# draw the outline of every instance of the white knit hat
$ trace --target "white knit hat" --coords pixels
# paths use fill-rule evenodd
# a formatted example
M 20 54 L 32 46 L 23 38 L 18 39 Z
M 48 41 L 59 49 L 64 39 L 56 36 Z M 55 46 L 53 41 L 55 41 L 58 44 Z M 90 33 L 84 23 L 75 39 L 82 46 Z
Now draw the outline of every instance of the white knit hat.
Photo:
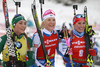
M 53 10 L 49 9 L 45 11 L 42 17 L 43 19 L 43 21 L 47 19 L 48 18 L 52 17 L 55 18 L 55 12 Z

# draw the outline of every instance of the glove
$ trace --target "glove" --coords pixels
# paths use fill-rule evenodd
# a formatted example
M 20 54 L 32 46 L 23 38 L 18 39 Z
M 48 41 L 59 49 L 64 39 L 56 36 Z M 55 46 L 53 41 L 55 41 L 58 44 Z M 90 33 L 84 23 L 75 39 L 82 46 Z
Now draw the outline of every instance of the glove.
M 88 50 L 90 55 L 95 56 L 96 56 L 96 51 L 94 49 L 90 49 Z
M 16 67 L 26 67 L 26 63 L 21 61 L 16 61 Z
M 61 31 L 63 30 L 59 31 L 58 37 L 62 39 L 63 39 L 64 35 L 63 31 Z
M 4 63 L 4 66 L 7 67 L 12 67 L 12 62 L 8 61 Z
M 72 50 L 72 48 L 67 48 L 67 49 L 64 56 L 67 57 L 69 57 L 69 55 L 73 55 Z
M 68 52 L 69 55 L 73 55 L 72 50 L 72 48 L 70 48 Z
M 88 26 L 88 30 L 87 31 L 90 37 L 92 37 L 95 33 L 93 29 L 92 30 L 92 26 Z

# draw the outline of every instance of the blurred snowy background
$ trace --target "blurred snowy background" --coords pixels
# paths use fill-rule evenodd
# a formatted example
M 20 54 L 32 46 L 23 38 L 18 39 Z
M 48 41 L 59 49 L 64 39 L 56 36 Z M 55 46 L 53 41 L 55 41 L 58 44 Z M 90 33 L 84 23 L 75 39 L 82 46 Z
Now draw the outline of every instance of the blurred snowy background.
M 63 25 L 64 21 L 69 29 L 69 23 L 73 24 L 72 23 L 72 21 L 74 14 L 73 5 L 78 5 L 78 10 L 75 12 L 78 14 L 83 14 L 84 12 L 84 7 L 87 6 L 88 16 L 88 20 L 89 24 L 95 26 L 94 29 L 96 30 L 96 34 L 95 37 L 99 39 L 97 39 L 99 43 L 100 41 L 100 0 L 45 0 L 43 6 L 42 4 L 43 12 L 48 9 L 51 9 L 55 11 L 56 15 L 56 27 L 59 29 L 61 29 L 62 23 Z M 34 22 L 31 10 L 31 5 L 33 2 L 33 0 L 13 0 L 15 1 L 11 0 L 7 0 L 8 9 L 9 13 L 9 20 L 11 24 L 11 22 L 13 17 L 16 13 L 16 7 L 14 1 L 19 2 L 21 2 L 21 7 L 18 7 L 18 13 L 19 13 L 25 16 L 25 17 L 27 21 L 30 20 L 33 24 L 33 26 L 29 27 L 31 26 L 28 26 L 26 32 L 30 35 L 28 36 L 32 36 L 32 34 L 36 31 Z M 0 0 L 0 36 L 4 34 L 5 32 L 5 24 L 4 26 L 5 21 L 2 7 L 2 0 Z M 63 61 L 61 57 L 58 55 L 56 55 L 56 67 L 64 67 Z M 39 0 L 36 0 L 36 6 L 38 15 L 38 19 L 39 19 L 41 25 L 41 20 L 40 5 Z M 96 66 L 96 67 L 100 67 L 100 66 Z M 96 27 L 95 25 L 96 23 Z M 99 48 L 100 50 L 100 47 Z
M 51 9 L 55 11 L 56 15 L 57 26 L 61 26 L 63 22 L 70 23 L 72 23 L 72 21 L 74 14 L 73 6 L 72 5 L 68 6 L 64 5 L 64 4 L 63 2 L 59 3 L 56 1 L 64 1 L 62 0 L 45 0 L 43 6 L 43 12 L 48 9 Z M 81 13 L 81 15 L 84 11 L 84 6 L 87 6 L 88 14 L 88 18 L 89 24 L 95 24 L 95 23 L 99 24 L 100 22 L 100 16 L 99 18 L 100 12 L 99 13 L 100 9 L 100 0 L 86 0 L 86 1 L 82 3 L 75 2 L 71 3 L 74 5 L 78 5 L 78 11 L 77 9 L 76 13 Z M 21 2 L 21 7 L 18 8 L 18 13 L 22 13 L 20 14 L 24 15 L 27 20 L 32 20 L 34 24 L 34 21 L 32 15 L 31 9 L 31 5 L 33 2 L 33 0 L 14 0 L 16 1 Z M 9 18 L 10 24 L 12 19 L 12 18 L 16 13 L 16 7 L 14 2 L 13 1 L 13 0 L 7 0 L 8 7 L 9 13 Z M 5 20 L 4 20 L 2 8 L 2 0 L 0 0 L 0 20 L 1 18 L 0 23 L 4 23 Z M 41 16 L 40 11 L 40 7 L 39 0 L 36 0 L 36 5 L 37 9 L 38 17 L 41 23 L 41 18 L 40 14 Z

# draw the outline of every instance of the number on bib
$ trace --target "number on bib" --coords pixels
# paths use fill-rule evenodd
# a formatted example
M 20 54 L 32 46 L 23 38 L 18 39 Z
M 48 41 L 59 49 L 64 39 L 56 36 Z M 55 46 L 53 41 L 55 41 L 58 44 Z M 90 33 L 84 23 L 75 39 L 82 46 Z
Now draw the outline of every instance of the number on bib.
M 82 57 L 83 55 L 83 50 L 80 50 L 79 52 L 79 56 Z
M 50 50 L 52 49 L 48 49 L 48 56 L 50 54 Z

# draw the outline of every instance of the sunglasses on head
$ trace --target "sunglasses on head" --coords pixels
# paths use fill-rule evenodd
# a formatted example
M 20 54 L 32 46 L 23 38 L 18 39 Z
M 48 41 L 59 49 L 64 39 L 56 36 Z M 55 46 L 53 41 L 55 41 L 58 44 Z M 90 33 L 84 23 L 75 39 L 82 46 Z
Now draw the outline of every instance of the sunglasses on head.
M 86 17 L 82 14 L 79 14 L 74 17 L 78 18 L 82 18 L 80 17 L 84 18 Z

